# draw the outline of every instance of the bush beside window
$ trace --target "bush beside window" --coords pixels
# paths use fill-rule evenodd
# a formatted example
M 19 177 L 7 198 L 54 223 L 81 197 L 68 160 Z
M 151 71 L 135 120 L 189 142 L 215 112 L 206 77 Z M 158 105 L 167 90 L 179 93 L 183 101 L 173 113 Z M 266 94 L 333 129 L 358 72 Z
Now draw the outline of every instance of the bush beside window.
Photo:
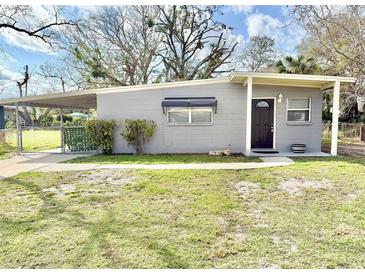
M 139 119 L 135 120 L 125 119 L 121 134 L 123 138 L 127 141 L 128 145 L 133 146 L 135 149 L 137 154 L 143 154 L 144 150 L 144 144 L 150 140 L 154 132 L 156 125 L 154 121 L 150 121 Z

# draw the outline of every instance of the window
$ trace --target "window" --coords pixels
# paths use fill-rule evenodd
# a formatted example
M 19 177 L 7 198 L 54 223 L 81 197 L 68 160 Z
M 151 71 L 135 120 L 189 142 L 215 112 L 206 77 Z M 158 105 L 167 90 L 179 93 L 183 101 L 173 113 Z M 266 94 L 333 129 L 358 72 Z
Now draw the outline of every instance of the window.
M 269 108 L 269 104 L 265 101 L 260 101 L 256 104 L 256 108 Z
M 311 98 L 297 99 L 289 99 L 288 97 L 287 104 L 287 121 L 290 122 L 310 122 L 311 106 Z
M 174 125 L 183 124 L 212 124 L 213 120 L 213 108 L 211 107 L 169 107 L 171 108 L 167 108 L 167 120 L 168 124 L 176 124 Z
M 188 123 L 189 121 L 189 108 L 170 108 L 168 111 L 168 122 L 171 123 Z

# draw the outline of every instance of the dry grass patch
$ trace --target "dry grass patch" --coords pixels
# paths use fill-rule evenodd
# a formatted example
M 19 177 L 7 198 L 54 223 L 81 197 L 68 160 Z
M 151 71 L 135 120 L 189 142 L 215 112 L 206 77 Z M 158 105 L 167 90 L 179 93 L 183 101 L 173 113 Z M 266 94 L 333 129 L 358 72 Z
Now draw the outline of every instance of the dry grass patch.
M 332 183 L 326 179 L 324 179 L 320 181 L 314 180 L 310 180 L 303 178 L 298 179 L 292 178 L 289 179 L 281 182 L 278 186 L 280 190 L 285 191 L 289 194 L 292 195 L 298 196 L 303 195 L 306 190 L 324 190 L 328 189 L 332 187 Z

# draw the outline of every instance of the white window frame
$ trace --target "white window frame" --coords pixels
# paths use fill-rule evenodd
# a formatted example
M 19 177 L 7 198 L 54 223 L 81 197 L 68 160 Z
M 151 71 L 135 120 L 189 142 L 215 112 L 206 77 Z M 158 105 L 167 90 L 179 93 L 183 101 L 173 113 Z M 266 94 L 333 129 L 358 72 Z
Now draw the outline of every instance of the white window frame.
M 211 106 L 207 106 L 205 107 L 167 107 L 166 114 L 166 121 L 168 125 L 172 125 L 177 126 L 181 125 L 183 126 L 190 125 L 188 126 L 203 125 L 213 125 L 213 121 L 214 115 L 213 116 L 214 109 L 215 108 Z M 198 109 L 201 108 L 210 109 L 211 121 L 212 122 L 192 122 L 192 110 L 197 109 Z M 170 122 L 169 119 L 170 112 L 174 112 L 176 111 L 171 111 L 171 109 L 179 109 L 177 108 L 185 109 L 187 108 L 188 110 L 189 116 L 188 122 L 180 122 L 182 123 L 176 122 Z
M 312 99 L 311 97 L 303 97 L 299 98 L 287 98 L 286 118 L 286 122 L 290 124 L 310 124 L 311 122 L 311 121 Z M 309 121 L 289 121 L 288 119 L 288 115 L 289 111 L 309 111 L 308 120 Z M 305 100 L 309 100 L 309 107 L 307 108 L 289 108 L 289 100 Z

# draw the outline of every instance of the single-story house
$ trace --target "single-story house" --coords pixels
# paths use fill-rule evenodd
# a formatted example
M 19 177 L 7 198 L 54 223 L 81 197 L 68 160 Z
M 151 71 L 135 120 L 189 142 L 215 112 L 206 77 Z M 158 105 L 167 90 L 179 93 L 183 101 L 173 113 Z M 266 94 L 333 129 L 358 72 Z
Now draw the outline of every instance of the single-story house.
M 241 72 L 236 71 L 226 78 L 184 81 L 124 87 L 118 87 L 79 91 L 0 100 L 0 105 L 30 105 L 34 106 L 79 109 L 96 109 L 98 118 L 118 120 L 131 119 L 145 119 L 152 120 L 158 125 L 153 137 L 145 148 L 146 153 L 206 153 L 212 150 L 221 150 L 228 149 L 233 152 L 248 155 L 265 152 L 290 153 L 292 144 L 305 144 L 309 154 L 321 153 L 322 105 L 322 90 L 333 90 L 333 122 L 331 154 L 336 156 L 340 87 L 341 83 L 354 83 L 356 78 L 313 75 Z M 115 130 L 113 152 L 118 153 L 129 153 L 134 151 L 121 137 L 120 130 Z

